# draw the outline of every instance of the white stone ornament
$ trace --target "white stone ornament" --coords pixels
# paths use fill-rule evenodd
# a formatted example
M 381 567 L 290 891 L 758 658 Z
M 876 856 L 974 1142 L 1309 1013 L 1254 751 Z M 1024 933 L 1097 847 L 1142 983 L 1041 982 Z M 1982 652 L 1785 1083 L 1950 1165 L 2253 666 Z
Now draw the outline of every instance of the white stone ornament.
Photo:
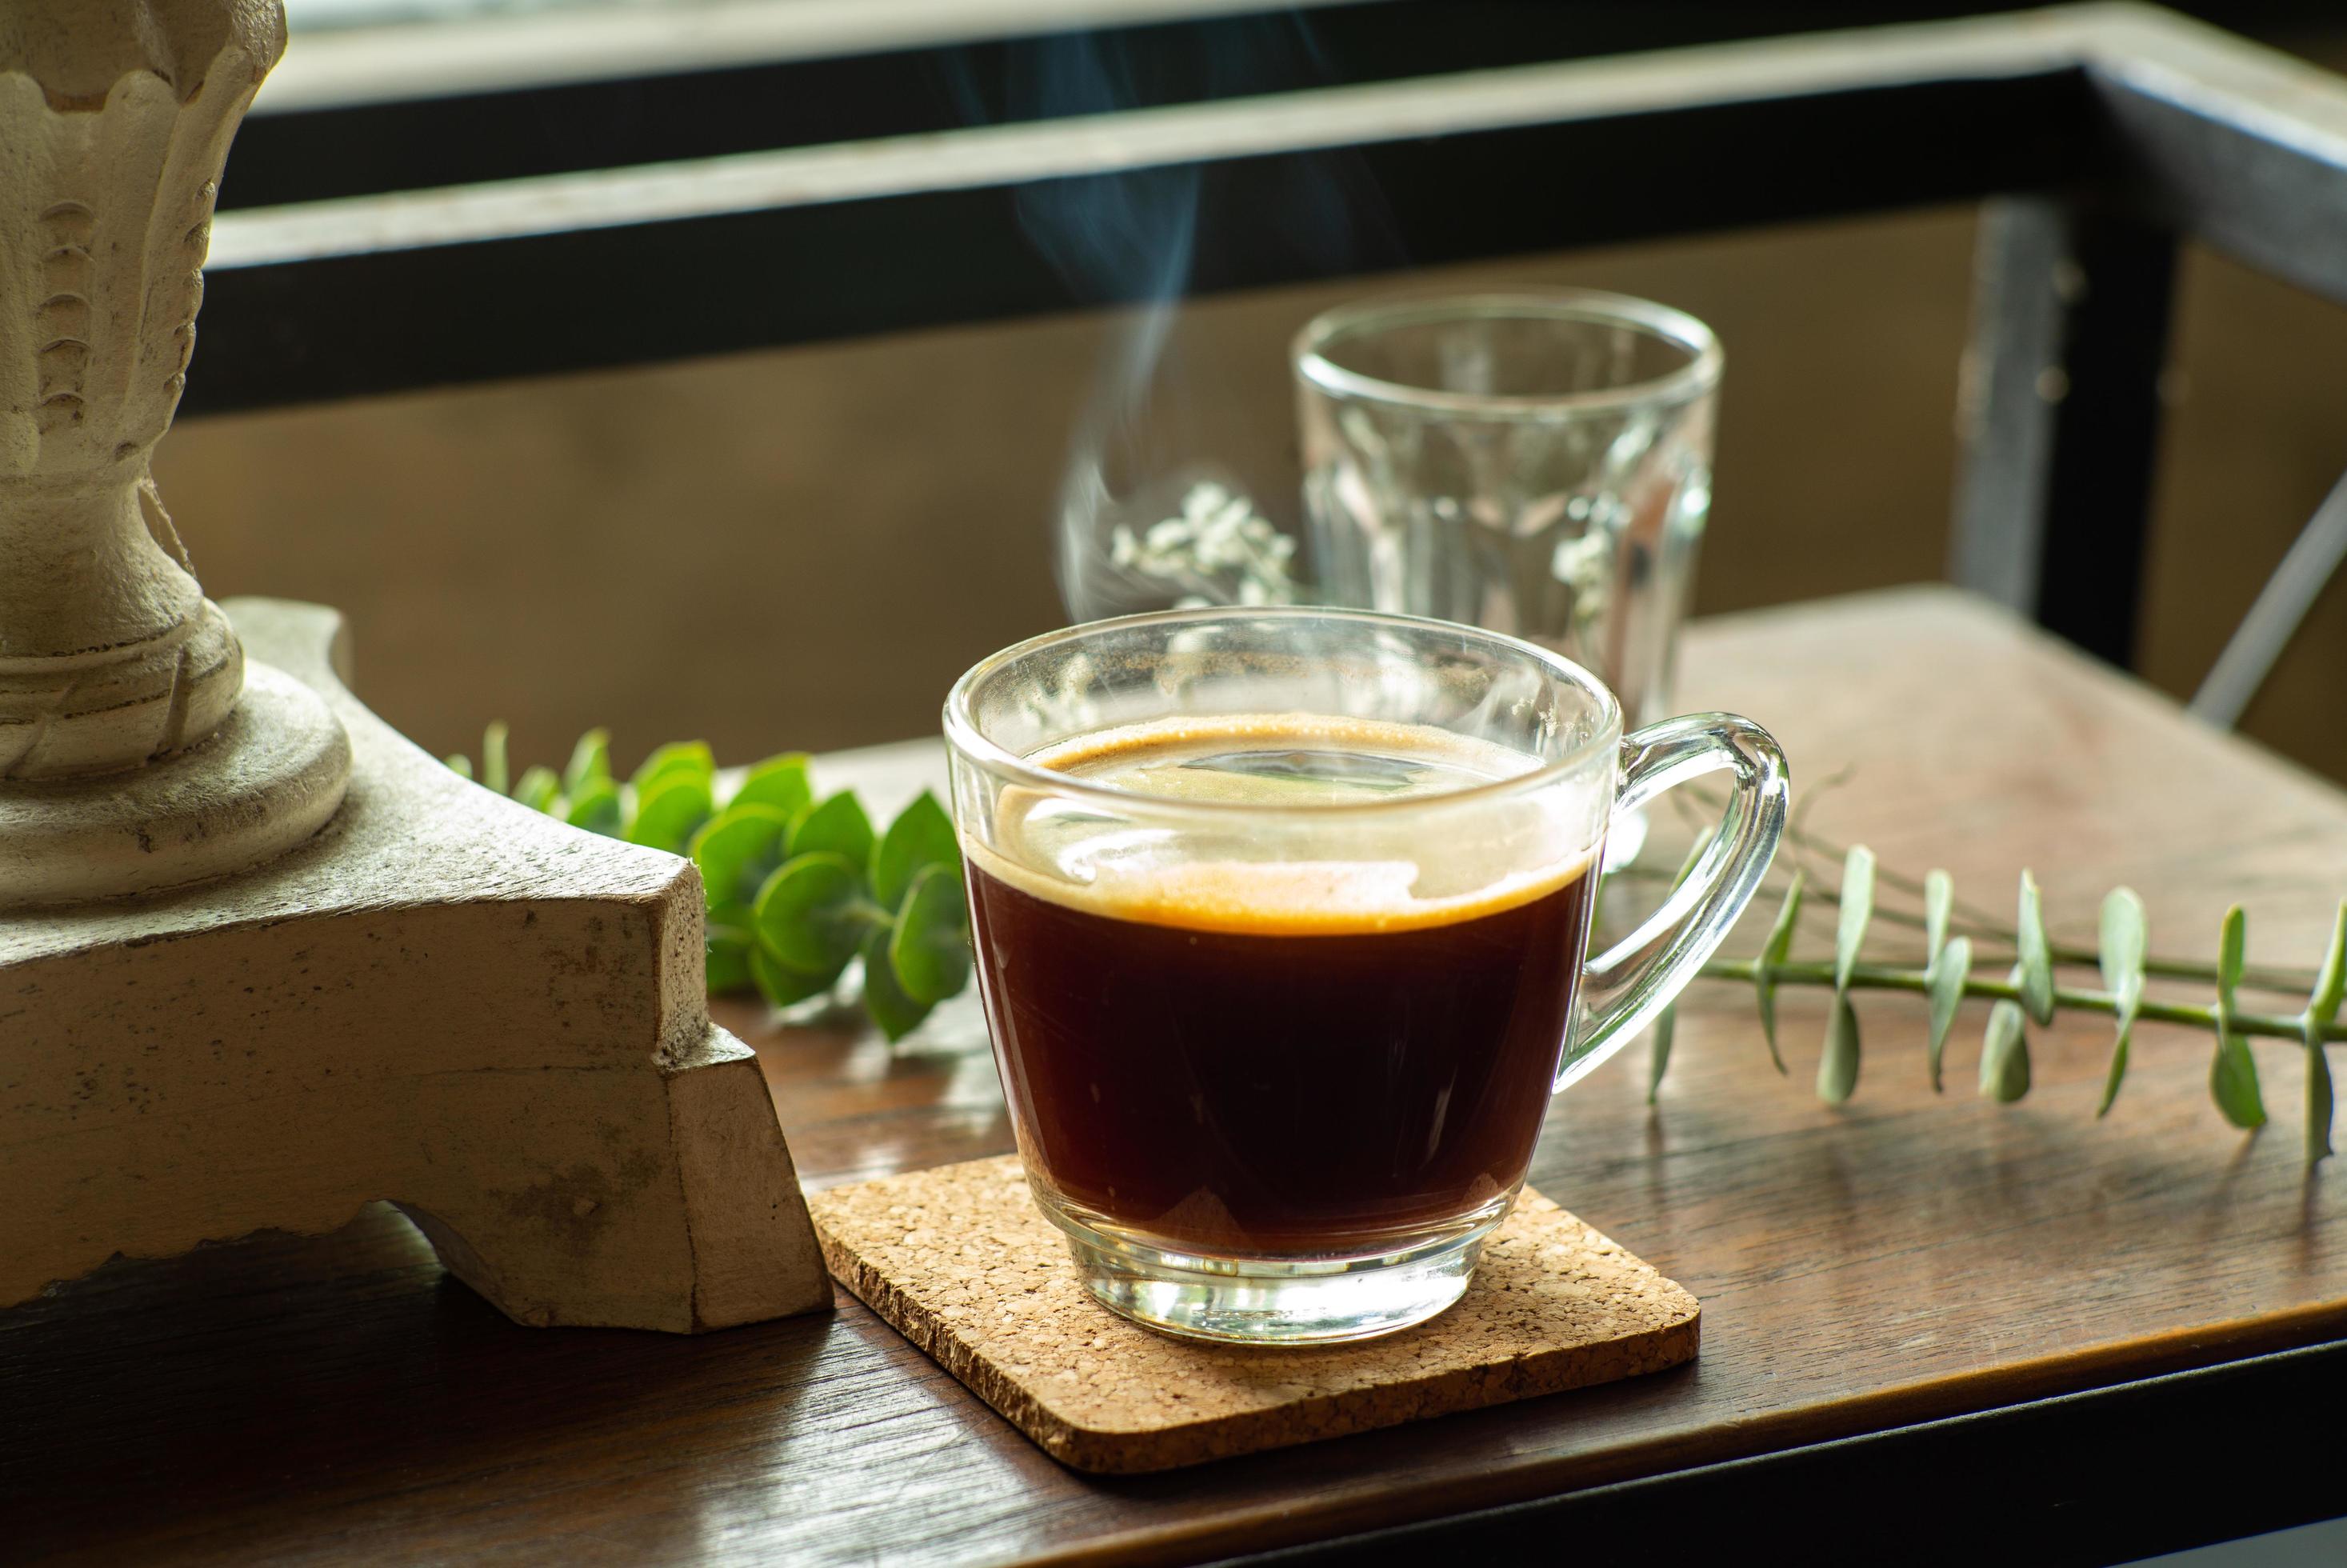
M 176 411 L 193 345 L 214 196 L 233 131 L 284 43 L 283 14 L 274 0 L 10 0 L 0 11 L 0 908 L 181 885 L 261 864 L 314 834 L 339 804 L 350 765 L 347 744 L 323 702 L 294 682 L 263 673 L 246 699 L 245 657 L 230 622 L 204 595 L 149 474 L 150 456 Z M 69 783 L 118 774 L 107 786 Z
M 13 0 L 0 15 L 0 776 L 27 780 L 118 771 L 202 742 L 228 717 L 241 686 L 242 652 L 223 615 L 204 597 L 149 476 L 149 456 L 175 414 L 193 346 L 213 201 L 231 135 L 285 40 L 278 5 L 219 0 Z
M 318 608 L 240 600 L 232 620 L 204 597 L 148 471 L 190 365 L 211 205 L 232 131 L 285 39 L 279 0 L 0 0 L 0 1309 L 120 1256 L 158 1257 L 262 1230 L 325 1232 L 375 1199 L 401 1204 L 456 1273 L 518 1321 L 693 1331 L 828 1307 L 832 1293 L 757 1061 L 706 1015 L 700 884 L 688 861 L 581 834 L 463 781 L 395 733 L 349 695 L 337 618 Z

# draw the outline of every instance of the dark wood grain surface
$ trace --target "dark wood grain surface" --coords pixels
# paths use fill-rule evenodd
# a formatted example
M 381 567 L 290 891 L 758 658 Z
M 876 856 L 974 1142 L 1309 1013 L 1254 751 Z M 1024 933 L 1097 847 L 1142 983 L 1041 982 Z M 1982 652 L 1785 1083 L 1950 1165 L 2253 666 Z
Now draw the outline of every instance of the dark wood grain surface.
M 2107 1040 L 2091 1022 L 2035 1031 L 2036 1093 L 2003 1110 L 1972 1097 L 1979 1016 L 1960 1023 L 1942 1099 L 1922 1082 L 1921 1013 L 1909 998 L 1860 998 L 1870 1051 L 1856 1102 L 1830 1111 L 1807 1091 L 1823 1013 L 1812 996 L 1785 994 L 1790 1081 L 1770 1070 L 1745 994 L 1711 988 L 1684 1008 L 1673 1071 L 1651 1111 L 1636 1050 L 1559 1102 L 1533 1169 L 1534 1183 L 1700 1296 L 1705 1350 L 1695 1366 L 1634 1382 L 1163 1476 L 1104 1481 L 1061 1471 L 861 1307 L 700 1337 L 515 1328 L 449 1279 L 402 1219 L 376 1207 L 328 1238 L 261 1238 L 162 1264 L 119 1265 L 0 1319 L 0 1560 L 330 1563 L 380 1556 L 528 1562 L 1190 1561 L 1631 1477 L 2338 1337 L 2347 1327 L 2347 1176 L 2336 1160 L 2308 1173 L 2295 1134 L 2301 1069 L 2290 1046 L 2257 1047 L 2276 1124 L 2256 1138 L 2228 1130 L 2206 1101 L 2207 1040 L 2162 1028 L 2138 1031 L 2134 1075 L 2108 1121 L 2092 1118 Z M 2225 905 L 2247 905 L 2252 962 L 2311 963 L 2347 876 L 2347 797 L 1944 589 L 1866 597 L 1704 624 L 1689 638 L 1683 701 L 1746 711 L 1777 729 L 1802 781 L 1857 770 L 1815 807 L 1815 830 L 1873 844 L 1890 866 L 1950 867 L 1966 896 L 2002 910 L 2022 866 L 2038 872 L 2057 937 L 2091 942 L 2096 900 L 2118 880 L 2144 893 L 2157 950 L 2207 956 Z M 811 1186 L 1007 1150 L 1010 1142 L 975 1009 L 961 1004 L 901 1049 L 844 1027 L 780 1030 L 744 1006 L 723 1019 L 761 1050 L 802 1172 Z M 911 787 L 936 757 L 922 747 L 835 764 L 881 794 Z

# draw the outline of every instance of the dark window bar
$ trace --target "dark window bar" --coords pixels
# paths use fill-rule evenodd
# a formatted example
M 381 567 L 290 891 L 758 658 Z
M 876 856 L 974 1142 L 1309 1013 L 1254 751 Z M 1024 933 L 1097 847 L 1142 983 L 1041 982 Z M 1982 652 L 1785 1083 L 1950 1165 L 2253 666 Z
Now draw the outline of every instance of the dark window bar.
M 970 125 L 1203 101 L 1926 16 L 1977 9 L 1958 0 L 1885 0 L 1646 7 L 1604 0 L 1318 0 L 1279 11 L 1224 0 L 957 0 L 951 7 L 741 5 L 698 11 L 690 28 L 650 7 L 564 8 L 457 26 L 330 29 L 299 35 L 241 132 L 224 205 L 250 206 L 956 129 Z M 1072 78 L 1069 65 L 1086 58 L 1110 67 L 1090 81 Z M 911 9 L 918 26 L 890 19 Z
M 1952 575 L 2121 663 L 2131 651 L 2175 244 L 2188 236 L 2328 299 L 2347 302 L 2347 82 L 2155 7 L 2098 5 L 1731 44 L 1049 118 L 222 212 L 217 220 L 190 415 L 1132 302 L 1159 285 L 1159 269 L 1096 275 L 1056 264 L 1021 216 L 1151 169 L 1195 173 L 1198 243 L 1184 287 L 1194 293 L 1954 200 L 1997 200 L 1983 245 Z

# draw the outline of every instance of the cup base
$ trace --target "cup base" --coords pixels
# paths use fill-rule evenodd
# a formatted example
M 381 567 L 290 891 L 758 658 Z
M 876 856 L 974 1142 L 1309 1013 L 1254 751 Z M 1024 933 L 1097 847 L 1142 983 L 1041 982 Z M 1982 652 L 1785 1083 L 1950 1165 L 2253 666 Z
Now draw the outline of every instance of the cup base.
M 1366 1339 L 1429 1321 L 1457 1301 L 1467 1288 L 1484 1241 L 1503 1217 L 1510 1201 L 1501 1198 L 1469 1227 L 1408 1249 L 1369 1256 L 1307 1260 L 1214 1257 L 1155 1247 L 1129 1235 L 1107 1235 L 1046 1199 L 1041 1207 L 1065 1234 L 1088 1291 L 1110 1311 L 1174 1337 L 1223 1343 L 1311 1346 Z

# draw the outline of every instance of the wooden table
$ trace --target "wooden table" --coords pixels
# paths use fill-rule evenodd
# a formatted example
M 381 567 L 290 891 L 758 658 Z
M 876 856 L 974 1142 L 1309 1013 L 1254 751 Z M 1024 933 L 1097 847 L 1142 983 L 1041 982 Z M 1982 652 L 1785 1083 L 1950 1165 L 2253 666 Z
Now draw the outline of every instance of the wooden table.
M 1533 1170 L 1535 1183 L 1697 1292 L 1706 1314 L 1700 1362 L 1653 1378 L 1168 1475 L 1104 1482 L 1061 1471 L 861 1307 L 700 1338 L 515 1328 L 447 1279 L 405 1222 L 378 1207 L 328 1238 L 262 1238 L 162 1264 L 117 1265 L 0 1322 L 0 1560 L 288 1562 L 388 1557 L 540 1562 L 1195 1561 L 1576 1493 L 1583 1500 L 1470 1518 L 1463 1540 L 1593 1543 L 1634 1526 L 1656 1544 L 1788 1538 L 1858 1553 L 1911 1495 L 1932 1512 L 1893 1557 L 1920 1558 L 2002 1521 L 2051 1554 L 2116 1555 L 2178 1498 L 2295 1477 L 2257 1518 L 2272 1523 L 2347 1511 L 2347 1471 L 2321 1457 L 2327 1490 L 2303 1496 L 2308 1449 L 2294 1428 L 2347 1387 L 2326 1343 L 2347 1330 L 2347 1162 L 2302 1165 L 2294 1048 L 2257 1047 L 2275 1125 L 2253 1139 L 2226 1128 L 2207 1102 L 2207 1040 L 2168 1028 L 2139 1030 L 2134 1075 L 2107 1122 L 2092 1118 L 2108 1040 L 2092 1020 L 2034 1032 L 2035 1093 L 2014 1109 L 1974 1099 L 1975 1010 L 1951 1043 L 1947 1096 L 1928 1092 L 1912 999 L 1862 997 L 1869 1055 L 1856 1102 L 1829 1110 L 1807 1090 L 1824 1014 L 1813 994 L 1784 995 L 1790 1081 L 1770 1071 L 1745 993 L 1712 986 L 1684 1007 L 1673 1072 L 1651 1111 L 1636 1050 L 1559 1102 Z M 1818 802 L 1812 829 L 1871 844 L 1891 866 L 1946 866 L 1974 901 L 2004 909 L 2022 866 L 2037 870 L 2056 936 L 2090 942 L 2100 893 L 2122 880 L 2144 893 L 2157 950 L 2207 957 L 2227 903 L 2249 906 L 2252 962 L 2311 964 L 2347 879 L 2347 797 L 1950 590 L 1918 589 L 1714 621 L 1690 633 L 1684 700 L 1749 712 L 1777 730 L 1802 781 L 1852 764 L 1853 781 Z M 763 1052 L 801 1171 L 811 1187 L 1009 1149 L 1010 1136 L 975 1008 L 958 1004 L 902 1050 L 849 1030 L 777 1030 L 747 1006 L 722 1016 Z M 846 759 L 829 773 L 886 794 L 937 764 L 927 748 Z M 2063 1524 L 2064 1481 L 2133 1467 L 2135 1490 Z M 2234 1382 L 2145 1378 L 2231 1362 Z

